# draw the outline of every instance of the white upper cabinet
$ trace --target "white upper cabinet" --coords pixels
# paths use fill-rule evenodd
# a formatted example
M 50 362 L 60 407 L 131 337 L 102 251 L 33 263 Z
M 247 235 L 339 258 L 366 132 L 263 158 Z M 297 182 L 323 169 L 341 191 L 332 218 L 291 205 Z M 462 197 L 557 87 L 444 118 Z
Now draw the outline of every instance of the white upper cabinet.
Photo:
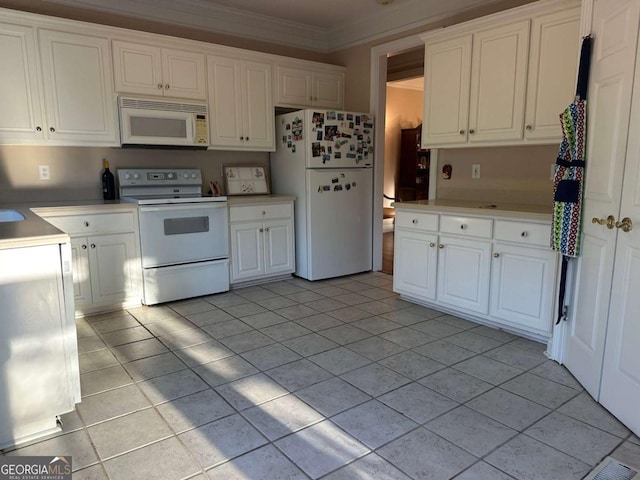
M 15 140 L 40 140 L 44 139 L 36 56 L 35 30 L 31 27 L 4 23 L 0 23 L 0 57 L 2 64 L 0 71 L 0 142 Z
M 49 142 L 64 144 L 117 144 L 117 137 L 115 117 L 115 104 L 111 79 L 111 68 L 109 42 L 104 38 L 40 29 L 39 36 L 43 85 L 46 110 L 46 134 Z
M 472 35 L 464 36 L 427 44 L 425 48 L 425 62 L 424 66 L 425 76 L 423 133 L 422 142 L 427 145 L 438 144 L 452 144 L 466 142 L 467 138 L 471 61 Z
M 485 30 L 474 34 L 471 76 L 471 84 L 468 138 L 470 142 L 480 142 L 492 140 L 516 140 L 522 138 L 525 96 L 529 32 L 529 20 Z
M 271 65 L 267 63 L 214 55 L 209 55 L 207 59 L 208 64 L 209 106 L 211 148 L 239 150 L 237 149 L 275 151 L 275 120 L 271 88 Z
M 332 69 L 307 66 L 304 61 L 294 65 L 276 65 L 275 102 L 277 106 L 329 108 L 339 110 L 344 108 L 344 71 L 340 66 Z
M 531 41 L 524 134 L 526 139 L 546 139 L 560 141 L 561 135 L 559 116 L 564 107 L 571 102 L 575 94 L 577 66 L 579 54 L 580 7 L 541 16 L 533 19 L 531 29 Z
M 580 14 L 579 1 L 559 0 L 532 4 L 422 35 L 425 45 L 425 73 L 424 114 L 422 142 L 424 148 L 445 147 L 450 145 L 467 146 L 514 145 L 526 143 L 555 143 L 560 139 L 559 114 L 572 99 L 575 84 L 579 37 L 578 28 Z
M 206 96 L 206 84 L 205 57 L 203 53 L 185 51 L 151 46 L 114 40 L 113 45 L 114 70 L 115 86 L 117 92 L 204 100 Z

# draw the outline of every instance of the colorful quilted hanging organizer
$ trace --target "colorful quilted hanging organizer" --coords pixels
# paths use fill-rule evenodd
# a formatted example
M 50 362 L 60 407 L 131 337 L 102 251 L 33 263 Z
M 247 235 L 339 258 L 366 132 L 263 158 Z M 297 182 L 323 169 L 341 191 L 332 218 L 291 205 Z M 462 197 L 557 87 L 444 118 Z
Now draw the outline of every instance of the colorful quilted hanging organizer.
M 551 248 L 563 254 L 559 296 L 557 325 L 565 316 L 564 300 L 566 287 L 566 278 L 569 259 L 579 255 L 582 214 L 583 184 L 585 164 L 586 136 L 586 100 L 591 52 L 591 36 L 587 36 L 583 40 L 581 51 L 577 88 L 575 100 L 570 104 L 560 116 L 563 135 L 556 162 L 554 181 L 554 198 L 553 221 L 551 236 Z

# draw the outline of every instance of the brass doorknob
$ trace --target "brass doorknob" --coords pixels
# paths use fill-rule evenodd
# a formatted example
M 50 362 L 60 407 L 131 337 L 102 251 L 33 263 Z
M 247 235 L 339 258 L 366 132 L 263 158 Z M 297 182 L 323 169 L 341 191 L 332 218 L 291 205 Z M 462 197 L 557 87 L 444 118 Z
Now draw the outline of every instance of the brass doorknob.
M 500 257 L 500 253 L 497 253 L 497 252 L 493 254 L 494 259 L 495 258 L 499 258 Z
M 615 218 L 613 215 L 609 215 L 606 219 L 594 217 L 592 219 L 592 223 L 594 224 L 605 225 L 609 229 L 613 229 L 616 225 Z
M 628 232 L 632 230 L 633 226 L 632 220 L 628 217 L 624 217 L 621 221 L 617 222 L 615 222 L 615 227 L 623 230 L 623 232 Z

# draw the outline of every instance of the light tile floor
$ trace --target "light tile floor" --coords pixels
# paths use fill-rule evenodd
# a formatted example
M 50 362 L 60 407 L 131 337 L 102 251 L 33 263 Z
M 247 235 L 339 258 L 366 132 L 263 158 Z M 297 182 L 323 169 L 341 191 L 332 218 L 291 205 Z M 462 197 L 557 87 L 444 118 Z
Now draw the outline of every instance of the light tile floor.
M 560 480 L 581 479 L 607 454 L 640 468 L 640 441 L 587 395 L 569 372 L 543 356 L 543 345 L 400 300 L 391 290 L 392 277 L 377 272 L 319 282 L 293 279 L 175 303 L 89 317 L 78 321 L 80 361 L 83 399 L 76 412 L 65 415 L 63 433 L 3 454 L 10 455 L 73 455 L 74 479 L 317 479 L 485 479 Z

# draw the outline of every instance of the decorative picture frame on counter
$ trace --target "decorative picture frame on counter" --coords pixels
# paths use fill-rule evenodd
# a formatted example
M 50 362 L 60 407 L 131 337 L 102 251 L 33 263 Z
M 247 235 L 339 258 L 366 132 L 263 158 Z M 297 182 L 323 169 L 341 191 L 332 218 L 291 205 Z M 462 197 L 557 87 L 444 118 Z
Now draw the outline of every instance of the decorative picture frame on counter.
M 255 195 L 270 194 L 270 184 L 266 168 L 258 165 L 224 165 L 223 170 L 225 190 L 227 195 Z

